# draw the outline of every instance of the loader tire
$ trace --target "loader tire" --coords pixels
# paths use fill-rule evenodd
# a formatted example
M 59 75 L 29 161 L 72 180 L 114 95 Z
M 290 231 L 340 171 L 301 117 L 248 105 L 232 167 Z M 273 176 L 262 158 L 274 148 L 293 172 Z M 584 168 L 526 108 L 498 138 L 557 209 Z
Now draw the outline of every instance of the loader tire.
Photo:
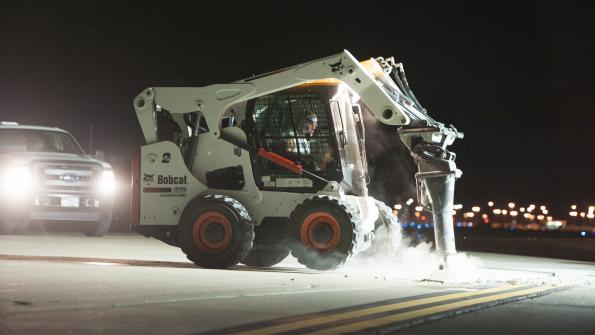
M 356 210 L 336 198 L 323 196 L 311 198 L 298 205 L 289 217 L 290 233 L 290 243 L 292 255 L 297 258 L 298 262 L 311 269 L 322 270 L 330 270 L 338 267 L 354 254 L 357 247 L 360 221 Z
M 178 230 L 179 245 L 189 260 L 204 268 L 228 268 L 235 265 L 245 258 L 252 247 L 254 236 L 254 227 L 247 211 L 243 205 L 235 199 L 221 195 L 209 195 L 196 198 L 187 205 L 183 212 Z
M 242 262 L 244 264 L 249 266 L 264 267 L 269 267 L 279 263 L 285 259 L 289 254 L 290 250 L 288 244 L 279 243 L 277 244 L 254 244 L 252 248 L 248 254 Z
M 370 248 L 364 251 L 362 255 L 367 256 L 386 255 L 388 258 L 397 253 L 402 241 L 401 225 L 398 222 L 398 218 L 393 214 L 392 209 L 382 202 L 377 200 L 376 204 L 379 214 L 379 216 L 375 223 L 374 237 L 375 237 L 371 244 Z

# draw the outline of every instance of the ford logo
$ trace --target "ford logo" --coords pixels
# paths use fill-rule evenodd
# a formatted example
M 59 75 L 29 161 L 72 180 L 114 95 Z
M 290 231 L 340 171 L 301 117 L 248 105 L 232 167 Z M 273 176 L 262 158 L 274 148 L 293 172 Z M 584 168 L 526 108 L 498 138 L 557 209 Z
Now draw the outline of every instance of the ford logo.
M 80 177 L 78 175 L 70 173 L 68 173 L 60 175 L 59 179 L 64 182 L 70 183 L 79 181 L 80 179 Z

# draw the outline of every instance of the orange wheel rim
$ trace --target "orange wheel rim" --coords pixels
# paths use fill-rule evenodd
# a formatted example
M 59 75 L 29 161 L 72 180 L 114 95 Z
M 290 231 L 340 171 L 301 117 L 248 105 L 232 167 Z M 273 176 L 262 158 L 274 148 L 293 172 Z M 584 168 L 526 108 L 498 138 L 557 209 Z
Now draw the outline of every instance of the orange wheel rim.
M 338 244 L 341 236 L 339 223 L 337 221 L 331 214 L 324 212 L 315 212 L 306 217 L 300 229 L 300 236 L 303 243 L 311 249 L 319 251 L 327 251 L 335 248 Z
M 232 226 L 228 219 L 225 216 L 218 212 L 206 212 L 199 216 L 195 221 L 193 226 L 192 235 L 193 241 L 198 248 L 204 252 L 213 254 L 223 251 L 230 245 L 232 238 Z

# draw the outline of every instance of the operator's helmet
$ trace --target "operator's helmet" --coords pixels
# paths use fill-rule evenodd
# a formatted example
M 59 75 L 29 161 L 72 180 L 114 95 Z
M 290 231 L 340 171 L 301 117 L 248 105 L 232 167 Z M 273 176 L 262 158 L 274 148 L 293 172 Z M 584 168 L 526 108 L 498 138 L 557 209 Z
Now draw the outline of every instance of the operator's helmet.
M 306 123 L 312 124 L 316 125 L 317 123 L 317 117 L 315 113 L 311 111 L 306 111 L 305 115 L 305 119 Z

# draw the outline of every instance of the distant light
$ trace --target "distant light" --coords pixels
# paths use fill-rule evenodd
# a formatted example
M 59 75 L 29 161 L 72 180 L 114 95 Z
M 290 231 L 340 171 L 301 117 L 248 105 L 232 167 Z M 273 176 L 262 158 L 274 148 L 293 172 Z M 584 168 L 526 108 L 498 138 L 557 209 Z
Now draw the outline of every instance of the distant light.
M 519 211 L 520 209 L 520 212 L 525 212 L 525 208 L 524 207 L 520 207 Z
M 508 211 L 504 209 L 504 210 L 501 211 L 503 215 L 507 215 Z
M 579 213 L 575 211 L 571 211 L 570 213 L 569 211 L 569 215 L 573 217 L 576 217 L 578 214 Z
M 453 216 L 457 214 L 456 210 L 453 210 L 452 213 Z
M 425 221 L 427 220 L 427 217 L 423 215 L 421 215 L 420 220 Z
M 586 236 L 586 232 L 585 231 L 581 231 L 580 235 L 583 237 L 585 237 Z
M 480 211 L 480 207 L 478 206 L 473 206 L 472 209 L 472 211 L 477 213 L 478 212 Z
M 488 217 L 488 215 L 484 213 L 483 215 L 482 213 L 482 218 L 485 219 L 489 218 Z
M 547 218 L 547 221 L 552 221 L 553 219 L 553 217 L 551 216 L 547 216 L 546 220 Z
M 577 208 L 577 205 L 571 205 L 571 209 L 574 210 L 578 209 Z
M 410 205 L 415 201 L 411 198 L 410 198 L 406 201 L 406 205 Z
M 540 210 L 545 211 L 546 210 L 546 206 L 542 206 L 544 205 L 540 206 Z
M 466 212 L 464 215 L 464 217 L 466 217 L 470 218 L 474 217 L 474 213 L 472 212 Z
M 542 210 L 542 213 L 546 215 L 550 212 L 547 210 Z
M 515 207 L 515 203 L 511 202 L 509 202 L 508 205 L 509 208 L 512 209 Z
M 499 215 L 501 214 L 501 210 L 499 209 L 494 209 L 493 212 L 494 214 Z
M 590 213 L 594 213 L 595 211 L 595 206 L 589 206 L 588 208 L 588 212 Z
M 423 207 L 421 206 L 416 206 L 415 209 L 416 211 L 421 212 L 423 209 Z
M 415 217 L 418 217 L 419 218 L 421 214 L 419 213 L 421 212 L 416 212 L 414 213 Z
M 523 216 L 528 219 L 530 216 L 530 214 L 528 213 L 524 213 L 524 215 Z
M 586 216 L 585 212 L 581 212 L 580 215 L 580 216 L 584 218 Z
M 495 204 L 494 203 L 493 201 L 489 201 L 488 204 L 489 207 L 491 207 Z
M 516 211 L 510 211 L 510 215 L 513 216 L 513 217 L 518 215 L 518 212 Z
M 417 229 L 421 229 L 422 228 L 422 224 L 417 224 Z
M 462 227 L 462 222 L 457 222 L 456 225 L 458 228 Z
M 424 226 L 425 229 L 429 229 L 430 228 L 430 224 L 429 223 L 425 223 Z
M 540 214 L 540 215 L 537 216 L 537 219 L 540 220 L 544 220 L 545 216 Z
M 411 227 L 415 227 L 415 222 L 410 222 L 409 225 Z
M 454 206 L 453 204 L 453 209 L 454 209 L 458 210 L 463 208 L 463 205 L 461 204 L 455 204 Z
M 587 216 L 590 220 L 591 219 L 595 218 L 595 214 L 593 213 L 588 213 Z
M 398 204 L 394 205 L 394 208 L 397 210 L 401 210 L 402 209 L 402 205 L 401 204 Z

